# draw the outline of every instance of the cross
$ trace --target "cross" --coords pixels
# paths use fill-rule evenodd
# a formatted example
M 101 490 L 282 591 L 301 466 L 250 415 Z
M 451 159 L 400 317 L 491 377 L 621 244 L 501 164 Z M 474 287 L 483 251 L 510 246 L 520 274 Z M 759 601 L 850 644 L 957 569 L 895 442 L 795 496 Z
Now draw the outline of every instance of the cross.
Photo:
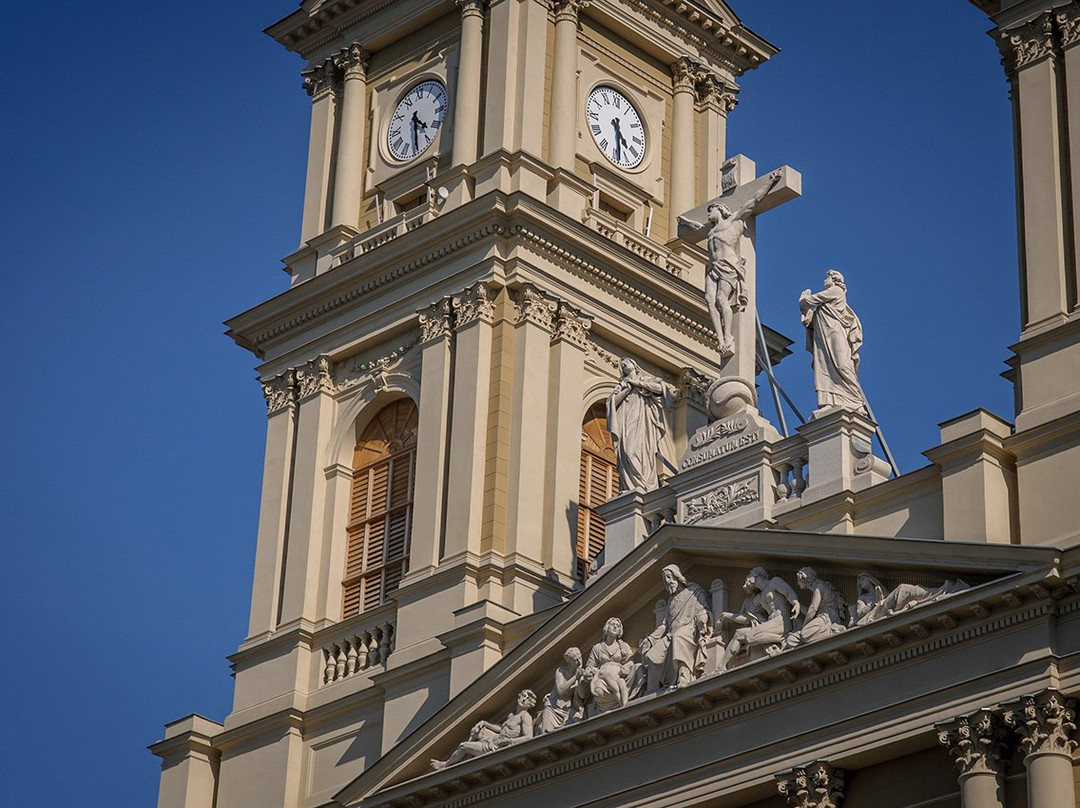
M 801 174 L 787 165 L 774 172 L 755 178 L 755 163 L 743 155 L 737 155 L 726 162 L 722 168 L 721 195 L 690 210 L 679 216 L 679 237 L 688 242 L 699 243 L 705 240 L 712 226 L 709 222 L 709 206 L 720 204 L 735 213 L 764 192 L 757 204 L 745 219 L 745 229 L 738 241 L 738 251 L 741 262 L 742 283 L 745 305 L 734 313 L 732 324 L 734 355 L 721 358 L 720 377 L 739 377 L 753 392 L 756 367 L 757 316 L 756 291 L 755 216 L 801 195 Z M 774 183 L 772 174 L 779 174 L 779 179 Z

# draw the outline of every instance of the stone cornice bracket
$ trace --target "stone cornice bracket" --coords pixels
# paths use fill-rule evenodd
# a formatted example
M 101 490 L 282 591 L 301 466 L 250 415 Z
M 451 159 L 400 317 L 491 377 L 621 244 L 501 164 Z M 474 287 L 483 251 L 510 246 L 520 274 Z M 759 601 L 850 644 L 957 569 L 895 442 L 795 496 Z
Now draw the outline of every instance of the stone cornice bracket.
M 1007 732 L 1004 725 L 1001 710 L 980 709 L 971 713 L 937 725 L 939 743 L 946 748 L 954 759 L 957 770 L 961 778 L 974 774 L 985 774 L 1002 775 L 1006 764 L 1006 742 Z
M 477 320 L 490 324 L 494 321 L 495 309 L 495 293 L 482 281 L 452 296 L 452 304 L 454 316 L 454 328 L 457 330 Z
M 555 22 L 570 21 L 577 23 L 580 10 L 589 5 L 589 0 L 551 0 L 550 5 L 555 17 Z
M 565 341 L 585 351 L 589 344 L 589 330 L 592 324 L 591 318 L 577 311 L 565 303 L 559 303 L 551 342 Z
M 837 808 L 843 799 L 845 771 L 834 768 L 826 761 L 815 761 L 804 766 L 800 766 L 776 775 L 778 791 L 786 797 L 791 808 Z
M 353 43 L 343 50 L 334 55 L 334 63 L 343 74 L 344 80 L 355 79 L 365 79 L 371 54 L 357 43 Z
M 294 410 L 296 403 L 295 376 L 294 371 L 290 370 L 272 378 L 262 384 L 263 393 L 266 401 L 268 417 L 284 409 Z
M 333 59 L 329 58 L 322 63 L 301 71 L 304 90 L 313 100 L 317 100 L 335 89 L 336 85 L 341 76 Z
M 1075 701 L 1052 689 L 1048 689 L 1036 694 L 1021 697 L 1019 701 L 1005 706 L 1004 723 L 1019 734 L 1021 747 L 1026 756 L 1037 754 L 1052 754 L 1071 755 L 1078 745 L 1072 737 L 1076 729 Z
M 1080 3 L 1074 2 L 1068 5 L 1054 9 L 1055 22 L 1057 27 L 1059 43 L 1062 49 L 1068 48 L 1080 41 Z
M 455 5 L 461 8 L 462 18 L 473 16 L 483 18 L 486 4 L 484 0 L 454 0 Z
M 517 315 L 516 324 L 529 323 L 540 327 L 550 332 L 553 330 L 555 314 L 558 306 L 557 302 L 547 297 L 535 287 L 530 284 L 526 284 L 518 290 L 514 300 L 517 305 Z
M 702 76 L 702 69 L 700 64 L 689 57 L 684 56 L 678 58 L 670 67 L 672 75 L 674 92 L 695 92 L 695 88 L 698 81 Z
M 301 400 L 320 393 L 333 393 L 335 389 L 330 369 L 330 359 L 326 356 L 320 356 L 295 369 L 296 389 L 297 400 Z
M 448 296 L 417 312 L 419 320 L 420 332 L 420 340 L 422 344 L 438 339 L 449 339 L 451 332 L 450 324 L 451 300 Z
M 740 88 L 733 83 L 712 72 L 703 71 L 696 84 L 697 99 L 703 104 L 714 107 L 724 114 L 731 112 L 738 103 L 737 94 Z
M 1044 12 L 1031 20 L 1014 28 L 998 32 L 997 44 L 1002 55 L 1002 63 L 1007 76 L 1012 76 L 1021 69 L 1043 60 L 1054 56 L 1054 36 L 1053 15 L 1049 12 Z

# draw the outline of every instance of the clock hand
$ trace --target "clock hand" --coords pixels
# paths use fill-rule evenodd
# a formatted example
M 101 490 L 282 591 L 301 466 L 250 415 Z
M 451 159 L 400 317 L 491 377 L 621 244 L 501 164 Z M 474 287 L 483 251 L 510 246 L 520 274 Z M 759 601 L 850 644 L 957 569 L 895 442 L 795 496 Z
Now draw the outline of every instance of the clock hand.
M 627 144 L 621 132 L 620 123 L 619 118 L 612 118 L 612 124 L 615 135 L 616 157 L 616 162 L 621 162 L 621 148 Z

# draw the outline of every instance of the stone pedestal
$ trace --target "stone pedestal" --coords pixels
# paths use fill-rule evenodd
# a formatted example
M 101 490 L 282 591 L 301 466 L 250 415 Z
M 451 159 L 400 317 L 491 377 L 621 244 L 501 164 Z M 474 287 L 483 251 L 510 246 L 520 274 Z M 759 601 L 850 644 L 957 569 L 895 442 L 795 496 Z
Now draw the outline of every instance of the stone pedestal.
M 619 560 L 627 555 L 639 544 L 643 542 L 647 531 L 647 527 L 644 515 L 645 511 L 644 495 L 636 491 L 627 491 L 613 498 L 596 509 L 605 522 L 604 569 L 609 568 Z
M 887 462 L 873 454 L 871 442 L 877 426 L 865 415 L 834 407 L 816 411 L 809 422 L 798 427 L 797 431 L 808 443 L 809 482 L 802 496 L 803 503 L 821 499 L 844 491 L 853 492 L 860 491 L 888 479 L 890 468 Z

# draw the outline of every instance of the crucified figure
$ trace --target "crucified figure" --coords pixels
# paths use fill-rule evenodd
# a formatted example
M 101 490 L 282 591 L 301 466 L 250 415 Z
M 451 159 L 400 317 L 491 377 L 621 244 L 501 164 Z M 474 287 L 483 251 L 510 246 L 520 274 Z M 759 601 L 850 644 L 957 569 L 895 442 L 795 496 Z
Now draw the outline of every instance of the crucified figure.
M 705 282 L 705 295 L 708 311 L 719 340 L 719 350 L 722 358 L 727 359 L 734 355 L 734 340 L 732 332 L 733 313 L 745 307 L 743 260 L 739 253 L 739 239 L 744 235 L 746 219 L 752 215 L 760 202 L 781 180 L 782 172 L 778 170 L 769 174 L 769 182 L 763 184 L 753 196 L 734 212 L 722 203 L 714 202 L 707 207 L 710 226 L 707 236 L 708 264 Z

